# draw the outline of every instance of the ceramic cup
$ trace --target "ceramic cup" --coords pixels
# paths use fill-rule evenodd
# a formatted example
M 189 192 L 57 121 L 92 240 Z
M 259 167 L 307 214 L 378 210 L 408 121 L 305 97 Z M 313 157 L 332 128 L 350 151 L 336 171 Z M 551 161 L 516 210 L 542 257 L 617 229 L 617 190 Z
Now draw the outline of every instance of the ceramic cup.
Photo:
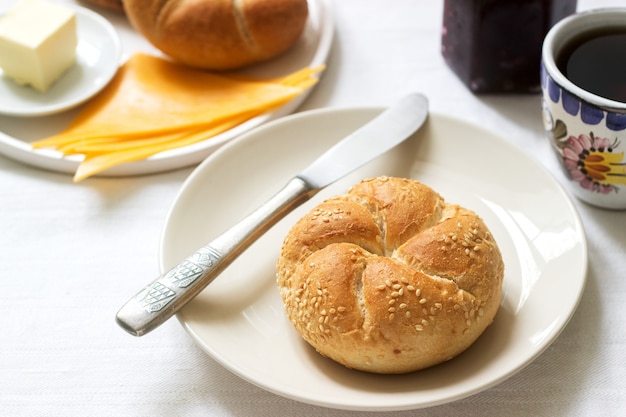
M 573 83 L 558 69 L 555 61 L 564 46 L 572 40 L 589 31 L 603 27 L 617 27 L 626 29 L 626 8 L 612 8 L 582 12 L 563 19 L 550 29 L 544 40 L 542 51 L 541 80 L 542 90 L 543 120 L 547 136 L 567 179 L 568 188 L 573 195 L 590 204 L 600 207 L 612 209 L 626 209 L 626 103 L 607 99 L 586 91 Z M 624 54 L 622 50 L 615 54 Z

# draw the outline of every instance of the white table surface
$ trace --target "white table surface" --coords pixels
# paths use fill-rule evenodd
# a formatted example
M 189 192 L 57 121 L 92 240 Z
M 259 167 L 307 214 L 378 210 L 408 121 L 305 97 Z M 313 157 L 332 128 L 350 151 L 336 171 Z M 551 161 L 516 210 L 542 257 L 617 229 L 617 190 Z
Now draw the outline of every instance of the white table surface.
M 74 185 L 69 175 L 43 171 L 0 156 L 0 415 L 7 416 L 323 416 L 330 417 L 368 415 L 372 413 L 336 410 L 299 403 L 263 390 L 228 372 L 197 347 L 175 319 L 142 338 L 133 338 L 114 324 L 115 311 L 139 288 L 158 274 L 157 250 L 166 215 L 182 184 L 193 168 L 148 176 L 125 178 L 96 178 Z M 473 96 L 446 66 L 439 52 L 443 0 L 334 0 L 335 39 L 324 78 L 299 110 L 369 104 L 386 106 L 411 89 L 428 95 L 433 110 L 476 123 L 503 136 L 536 157 L 563 181 L 543 136 L 537 95 Z M 391 416 L 626 416 L 626 212 L 599 210 L 575 200 L 588 236 L 590 262 L 585 293 L 573 318 L 556 341 L 528 367 L 493 388 L 452 403 L 420 410 L 387 413 Z M 115 23 L 124 40 L 133 33 L 124 17 L 93 7 Z M 625 4 L 619 0 L 580 0 L 578 9 Z M 146 44 L 129 42 L 124 45 L 126 54 L 135 47 L 150 49 Z M 64 4 L 76 0 L 55 0 Z

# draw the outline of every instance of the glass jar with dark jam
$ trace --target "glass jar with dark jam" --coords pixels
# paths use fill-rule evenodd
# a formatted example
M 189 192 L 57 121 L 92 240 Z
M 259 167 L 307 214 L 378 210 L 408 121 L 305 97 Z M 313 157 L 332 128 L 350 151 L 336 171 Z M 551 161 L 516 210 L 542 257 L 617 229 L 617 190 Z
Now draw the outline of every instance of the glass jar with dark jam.
M 547 32 L 556 22 L 576 11 L 576 0 L 445 0 L 444 7 L 442 38 L 442 54 L 447 64 L 474 93 L 528 92 L 539 92 L 539 72 L 542 42 Z

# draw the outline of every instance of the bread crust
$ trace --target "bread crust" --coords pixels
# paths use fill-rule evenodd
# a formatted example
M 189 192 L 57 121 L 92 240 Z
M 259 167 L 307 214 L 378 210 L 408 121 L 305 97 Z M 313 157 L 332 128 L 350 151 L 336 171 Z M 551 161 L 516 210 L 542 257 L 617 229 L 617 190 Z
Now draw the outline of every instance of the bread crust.
M 189 66 L 213 70 L 231 70 L 268 60 L 281 54 L 296 43 L 304 29 L 308 14 L 308 5 L 306 0 L 123 0 L 126 13 L 132 25 L 157 48 L 174 59 Z
M 81 0 L 88 3 L 89 3 L 106 8 L 112 10 L 119 12 L 124 12 L 122 0 Z
M 493 321 L 501 301 L 504 266 L 500 251 L 489 229 L 477 214 L 460 206 L 449 204 L 432 189 L 414 180 L 384 177 L 379 177 L 356 184 L 347 194 L 326 200 L 300 219 L 286 235 L 277 264 L 277 282 L 288 317 L 300 335 L 320 353 L 350 368 L 377 373 L 406 373 L 432 366 L 455 357 L 469 347 Z

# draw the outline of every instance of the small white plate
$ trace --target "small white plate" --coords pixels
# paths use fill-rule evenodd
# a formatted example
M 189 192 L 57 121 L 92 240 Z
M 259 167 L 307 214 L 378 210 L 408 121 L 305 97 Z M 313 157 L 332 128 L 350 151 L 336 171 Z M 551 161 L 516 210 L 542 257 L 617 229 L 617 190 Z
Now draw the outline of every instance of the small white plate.
M 64 157 L 61 153 L 48 149 L 32 149 L 29 142 L 50 136 L 60 131 L 70 122 L 76 111 L 70 111 L 30 121 L 19 117 L 8 117 L 0 115 L 0 153 L 26 164 L 59 172 L 74 174 L 82 157 L 78 156 Z M 242 72 L 248 75 L 261 78 L 270 78 L 282 76 L 308 66 L 314 67 L 325 63 L 331 47 L 334 33 L 333 15 L 330 0 L 309 0 L 309 18 L 301 38 L 290 50 L 275 59 L 249 68 Z M 100 176 L 124 176 L 150 174 L 185 167 L 199 163 L 220 146 L 241 134 L 268 121 L 290 114 L 300 106 L 312 89 L 309 89 L 281 108 L 273 112 L 256 117 L 222 134 L 201 142 L 174 150 L 165 151 L 143 160 L 123 164 L 103 172 Z M 122 31 L 124 35 L 122 39 L 125 48 L 137 43 L 141 38 L 132 28 L 128 27 Z M 136 52 L 136 47 L 128 53 Z M 3 96 L 0 92 L 0 103 Z
M 77 63 L 58 79 L 45 93 L 41 93 L 28 86 L 20 86 L 4 75 L 0 68 L 0 114 L 15 116 L 41 116 L 57 113 L 79 105 L 100 91 L 111 79 L 115 74 L 119 66 L 121 57 L 121 47 L 120 40 L 113 26 L 101 16 L 87 9 L 76 6 L 71 8 L 76 12 L 78 43 L 76 51 Z
M 585 283 L 587 264 L 587 247 L 583 227 L 572 203 L 555 179 L 537 162 L 501 138 L 478 127 L 445 116 L 432 114 L 424 127 L 408 141 L 326 189 L 277 224 L 177 315 L 189 335 L 215 360 L 239 376 L 271 392 L 303 402 L 333 408 L 374 411 L 403 410 L 436 405 L 469 396 L 505 380 L 535 359 L 560 333 L 577 307 Z M 384 376 L 353 371 L 321 357 L 300 338 L 287 319 L 275 282 L 275 265 L 284 235 L 299 217 L 323 199 L 344 192 L 361 179 L 381 175 L 415 178 L 438 190 L 448 201 L 461 204 L 481 214 L 500 245 L 506 266 L 503 302 L 493 325 L 466 352 L 444 364 L 408 375 Z M 319 110 L 292 115 L 261 127 L 233 141 L 203 162 L 185 182 L 166 220 L 160 250 L 160 265 L 163 272 L 266 200 L 331 145 L 378 114 L 382 108 Z

